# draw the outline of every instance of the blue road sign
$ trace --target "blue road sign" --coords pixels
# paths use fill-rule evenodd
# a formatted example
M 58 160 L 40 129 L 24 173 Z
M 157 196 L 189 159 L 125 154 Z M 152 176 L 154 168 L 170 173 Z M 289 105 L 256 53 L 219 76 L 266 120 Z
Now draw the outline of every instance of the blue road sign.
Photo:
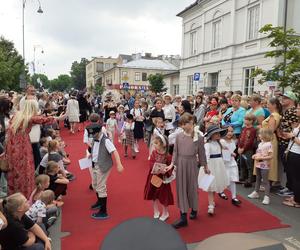
M 199 81 L 200 79 L 200 73 L 194 73 L 194 81 Z
M 127 82 L 123 82 L 123 88 L 125 89 L 129 89 L 129 83 Z

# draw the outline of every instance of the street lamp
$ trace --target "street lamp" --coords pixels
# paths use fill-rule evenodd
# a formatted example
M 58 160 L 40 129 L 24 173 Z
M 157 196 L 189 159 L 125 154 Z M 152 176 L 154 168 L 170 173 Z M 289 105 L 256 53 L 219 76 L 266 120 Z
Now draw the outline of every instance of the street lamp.
M 23 74 L 20 75 L 20 83 L 21 87 L 26 87 L 25 74 L 25 64 L 26 66 L 25 59 L 25 41 L 24 24 L 24 17 L 26 4 L 26 0 L 22 0 L 22 27 L 23 49 L 23 57 L 24 69 Z M 41 14 L 42 12 L 43 14 L 43 9 L 42 11 L 40 0 L 37 0 L 39 4 L 39 8 L 38 8 L 37 12 Z

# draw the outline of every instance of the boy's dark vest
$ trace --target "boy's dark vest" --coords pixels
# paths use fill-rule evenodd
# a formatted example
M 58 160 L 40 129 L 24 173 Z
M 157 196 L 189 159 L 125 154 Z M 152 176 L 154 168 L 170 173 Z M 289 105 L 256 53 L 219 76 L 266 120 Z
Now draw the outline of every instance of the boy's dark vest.
M 105 173 L 111 169 L 113 165 L 112 157 L 111 155 L 106 148 L 105 144 L 105 140 L 109 138 L 104 135 L 103 135 L 99 143 L 98 159 L 96 164 L 99 165 L 100 169 L 103 173 Z M 93 146 L 92 144 L 92 148 L 93 150 Z M 94 145 L 94 142 L 93 143 Z

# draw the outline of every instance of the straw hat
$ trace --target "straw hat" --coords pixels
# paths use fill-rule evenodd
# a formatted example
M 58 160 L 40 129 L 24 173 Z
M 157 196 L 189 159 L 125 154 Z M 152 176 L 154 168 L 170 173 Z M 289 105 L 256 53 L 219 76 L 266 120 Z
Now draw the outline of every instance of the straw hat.
M 217 125 L 210 125 L 207 130 L 206 134 L 204 135 L 207 139 L 208 140 L 210 139 L 212 135 L 216 133 L 220 133 L 221 134 L 221 138 L 222 137 L 226 136 L 228 128 L 221 128 Z

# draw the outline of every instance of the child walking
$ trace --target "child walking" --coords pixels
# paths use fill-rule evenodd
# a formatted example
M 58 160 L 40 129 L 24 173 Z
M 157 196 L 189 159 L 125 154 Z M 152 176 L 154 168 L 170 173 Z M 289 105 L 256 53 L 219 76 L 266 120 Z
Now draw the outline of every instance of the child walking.
M 238 207 L 241 203 L 241 201 L 237 199 L 236 194 L 236 184 L 239 180 L 239 176 L 238 167 L 237 163 L 235 159 L 236 155 L 234 152 L 236 149 L 236 143 L 234 139 L 233 127 L 228 127 L 227 130 L 227 134 L 224 139 L 221 139 L 220 141 L 223 148 L 222 152 L 228 179 L 229 179 L 230 183 L 229 187 L 231 192 L 232 200 L 232 204 Z M 225 155 L 229 155 L 231 157 L 225 157 Z M 224 193 L 219 194 L 222 195 L 222 194 L 226 196 Z
M 194 118 L 191 114 L 187 113 L 182 115 L 179 121 L 184 132 L 177 135 L 174 147 L 172 162 L 168 167 L 167 170 L 169 170 L 176 166 L 176 178 L 177 196 L 178 206 L 180 210 L 180 219 L 173 224 L 173 227 L 180 228 L 188 225 L 187 218 L 188 211 L 191 207 L 190 219 L 197 219 L 198 203 L 198 176 L 199 170 L 198 165 L 203 166 L 206 173 L 210 173 L 207 167 L 207 164 L 204 146 L 204 138 L 199 134 L 195 137 L 194 124 Z
M 167 139 L 162 135 L 154 138 L 153 143 L 154 149 L 151 155 L 150 160 L 150 167 L 144 191 L 144 199 L 153 201 L 154 214 L 154 218 L 163 221 L 167 220 L 169 216 L 168 207 L 169 205 L 173 205 L 174 201 L 172 192 L 170 182 L 175 179 L 175 171 L 171 170 L 164 174 L 158 174 L 157 176 L 162 180 L 163 180 L 159 187 L 154 186 L 151 182 L 151 180 L 153 177 L 152 170 L 155 164 L 156 163 L 160 163 L 169 165 L 171 161 L 171 157 L 168 153 L 168 148 Z M 162 206 L 162 213 L 160 217 L 159 205 L 159 202 Z
M 106 121 L 106 125 L 107 133 L 112 142 L 114 142 L 114 139 L 115 131 L 117 131 L 117 124 L 116 115 L 114 111 L 110 111 L 109 116 L 111 117 Z
M 118 172 L 122 172 L 123 168 L 118 152 L 115 147 L 113 143 L 101 130 L 102 126 L 100 124 L 98 127 L 94 127 L 91 132 L 94 138 L 92 145 L 91 155 L 90 156 L 92 160 L 93 176 L 92 184 L 97 196 L 97 200 L 95 204 L 91 206 L 91 209 L 99 209 L 98 213 L 94 213 L 90 216 L 94 219 L 99 219 L 101 220 L 109 218 L 107 211 L 107 188 L 106 183 L 111 171 L 113 165 L 112 156 L 114 156 L 117 167 Z
M 205 149 L 207 162 L 209 171 L 215 177 L 213 181 L 208 190 L 208 214 L 213 216 L 215 208 L 214 195 L 215 192 L 220 194 L 223 199 L 222 194 L 225 188 L 229 186 L 229 182 L 224 162 L 222 156 L 222 146 L 220 142 L 221 137 L 224 137 L 227 133 L 227 128 L 223 129 L 216 125 L 210 125 L 207 130 L 207 132 L 205 135 L 207 142 L 205 145 Z
M 253 199 L 258 199 L 259 197 L 259 191 L 261 183 L 261 181 L 265 190 L 265 195 L 262 204 L 266 205 L 270 204 L 270 183 L 268 179 L 269 172 L 270 168 L 270 160 L 272 159 L 273 155 L 272 141 L 273 137 L 273 131 L 270 129 L 266 128 L 262 128 L 259 132 L 259 137 L 261 141 L 259 144 L 255 154 L 252 157 L 255 162 L 256 178 L 255 189 L 252 193 L 248 195 L 248 198 Z
M 134 130 L 135 124 L 134 120 L 133 115 L 129 114 L 127 116 L 126 123 L 125 121 L 121 132 L 121 134 L 123 134 L 125 139 L 123 140 L 124 150 L 125 153 L 124 154 L 125 157 L 128 157 L 128 146 L 130 146 L 131 150 L 132 158 L 135 159 L 136 157 L 136 152 L 134 146 L 135 141 L 134 136 Z

